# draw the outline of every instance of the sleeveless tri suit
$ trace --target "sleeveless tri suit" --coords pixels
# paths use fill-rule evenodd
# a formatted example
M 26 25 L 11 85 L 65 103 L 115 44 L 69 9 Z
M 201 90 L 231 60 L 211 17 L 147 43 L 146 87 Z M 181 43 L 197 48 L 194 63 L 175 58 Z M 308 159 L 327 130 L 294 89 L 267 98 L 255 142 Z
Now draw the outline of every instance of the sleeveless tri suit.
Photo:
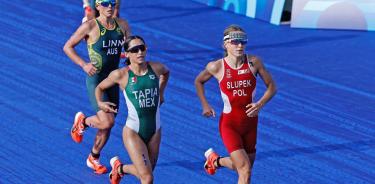
M 256 77 L 253 73 L 254 69 L 252 63 L 247 61 L 247 58 L 242 66 L 236 69 L 230 67 L 224 59 L 222 59 L 223 69 L 224 67 L 224 73 L 223 77 L 219 82 L 221 94 L 224 104 L 223 112 L 221 114 L 219 127 L 221 136 L 224 144 L 229 153 L 243 148 L 248 153 L 255 153 L 257 131 L 258 117 L 248 117 L 246 114 L 246 105 L 252 103 L 255 94 L 256 82 Z
M 97 104 L 95 96 L 95 89 L 98 84 L 107 77 L 113 70 L 118 69 L 120 58 L 121 50 L 124 43 L 124 36 L 118 23 L 115 20 L 115 27 L 112 29 L 106 29 L 96 18 L 95 21 L 99 27 L 100 37 L 93 43 L 87 43 L 88 48 L 89 56 L 91 63 L 97 68 L 97 72 L 95 75 L 86 77 L 86 84 L 88 91 L 89 98 L 92 106 L 96 112 L 100 110 Z M 119 103 L 119 89 L 118 84 L 104 91 L 103 100 L 105 101 L 109 101 L 116 104 L 117 108 Z
M 148 69 L 147 73 L 141 76 L 135 75 L 131 69 L 128 70 L 128 82 L 126 87 L 123 92 L 125 97 L 128 110 L 128 116 L 126 122 L 126 126 L 131 129 L 138 133 L 142 140 L 147 144 L 156 131 L 160 128 L 159 101 L 160 96 L 159 91 L 159 79 L 148 63 L 147 64 Z

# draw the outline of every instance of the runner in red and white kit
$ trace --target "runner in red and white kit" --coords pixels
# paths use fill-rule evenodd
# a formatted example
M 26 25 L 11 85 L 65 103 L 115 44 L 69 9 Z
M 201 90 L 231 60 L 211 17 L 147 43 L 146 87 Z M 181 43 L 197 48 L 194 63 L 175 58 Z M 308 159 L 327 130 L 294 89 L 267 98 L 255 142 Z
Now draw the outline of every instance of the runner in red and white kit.
M 242 28 L 235 25 L 231 25 L 224 30 L 223 46 L 225 50 L 225 57 L 221 59 L 208 63 L 205 69 L 196 77 L 195 84 L 197 92 L 203 107 L 203 115 L 207 117 L 215 116 L 215 111 L 208 103 L 204 93 L 204 84 L 213 76 L 218 80 L 222 98 L 224 103 L 223 111 L 220 120 L 220 131 L 221 137 L 230 157 L 221 157 L 211 148 L 204 153 L 207 160 L 204 166 L 207 173 L 212 175 L 215 174 L 217 168 L 222 166 L 237 171 L 239 176 L 238 183 L 250 183 L 251 173 L 252 167 L 255 159 L 258 117 L 259 110 L 273 97 L 276 92 L 276 86 L 271 76 L 264 66 L 261 60 L 255 56 L 248 55 L 244 53 L 247 42 L 247 38 L 246 34 Z M 263 95 L 258 101 L 254 101 L 257 74 L 259 74 L 267 88 Z

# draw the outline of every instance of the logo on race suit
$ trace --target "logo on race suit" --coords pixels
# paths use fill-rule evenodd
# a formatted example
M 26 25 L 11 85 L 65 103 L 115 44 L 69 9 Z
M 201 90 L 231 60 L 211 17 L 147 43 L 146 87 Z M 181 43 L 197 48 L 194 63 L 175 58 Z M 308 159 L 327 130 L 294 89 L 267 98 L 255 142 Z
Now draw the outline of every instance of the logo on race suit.
M 238 70 L 238 75 L 250 73 L 250 70 L 248 69 L 244 69 L 242 70 Z
M 231 70 L 230 69 L 226 69 L 225 76 L 226 74 L 226 78 L 231 78 L 232 77 L 231 74 Z
M 153 80 L 155 79 L 155 75 L 149 75 L 149 77 L 152 81 Z
M 102 36 L 106 33 L 106 29 L 104 28 L 103 27 L 101 31 L 100 32 L 101 37 Z
M 131 78 L 132 85 L 133 84 L 137 82 L 137 77 L 135 76 Z

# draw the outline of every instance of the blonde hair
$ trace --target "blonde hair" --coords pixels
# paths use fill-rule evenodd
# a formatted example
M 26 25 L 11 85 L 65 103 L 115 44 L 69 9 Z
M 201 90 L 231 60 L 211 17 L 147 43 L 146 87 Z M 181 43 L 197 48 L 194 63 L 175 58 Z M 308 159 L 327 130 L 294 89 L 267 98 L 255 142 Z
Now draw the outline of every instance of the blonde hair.
M 231 25 L 230 25 L 224 30 L 223 37 L 227 36 L 230 32 L 235 31 L 240 31 L 244 33 L 246 33 L 239 25 L 233 24 Z M 224 52 L 224 57 L 228 56 L 228 53 L 225 47 L 224 46 L 223 44 Z

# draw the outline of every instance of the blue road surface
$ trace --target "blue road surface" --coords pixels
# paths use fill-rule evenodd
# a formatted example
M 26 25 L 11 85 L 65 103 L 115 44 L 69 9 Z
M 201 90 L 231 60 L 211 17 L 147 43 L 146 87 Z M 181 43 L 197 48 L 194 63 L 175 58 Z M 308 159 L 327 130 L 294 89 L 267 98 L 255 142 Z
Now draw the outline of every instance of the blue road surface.
M 226 12 L 188 0 L 123 0 L 121 16 L 129 21 L 133 33 L 144 37 L 148 46 L 148 59 L 162 62 L 170 68 L 171 76 L 166 92 L 166 101 L 161 108 L 163 133 L 159 160 L 154 173 L 156 183 L 197 184 L 236 183 L 237 177 L 235 172 L 225 169 L 219 170 L 215 176 L 209 176 L 203 171 L 204 151 L 211 146 L 221 155 L 227 155 L 218 132 L 218 117 L 208 119 L 201 116 L 201 108 L 193 83 L 195 77 L 209 61 L 222 57 L 222 32 L 229 24 L 239 24 L 247 31 L 249 38 L 247 52 L 261 57 L 278 85 L 278 93 L 261 111 L 258 133 L 257 156 L 253 170 L 252 183 L 263 184 L 338 184 L 370 184 L 375 182 L 375 32 L 292 29 L 288 26 L 278 26 Z M 108 183 L 108 175 L 95 175 L 86 165 L 85 161 L 92 146 L 96 130 L 90 129 L 85 132 L 84 141 L 80 144 L 73 143 L 70 136 L 70 130 L 75 113 L 80 110 L 89 115 L 93 113 L 87 96 L 84 71 L 69 60 L 62 50 L 63 45 L 80 24 L 83 14 L 81 0 L 14 0 L 0 2 L 0 23 L 1 27 L 0 42 L 0 183 L 8 184 L 33 183 Z M 126 163 L 131 162 L 123 145 L 121 136 L 126 117 L 126 106 L 121 96 L 120 112 L 110 138 L 102 153 L 101 162 L 108 167 L 110 158 L 117 155 Z M 223 106 L 216 80 L 212 79 L 206 85 L 208 100 L 217 112 L 221 112 Z M 77 48 L 77 52 L 88 60 L 86 46 L 83 41 Z M 137 183 L 137 178 L 127 175 L 121 183 Z M 264 93 L 265 87 L 259 78 L 257 98 Z

